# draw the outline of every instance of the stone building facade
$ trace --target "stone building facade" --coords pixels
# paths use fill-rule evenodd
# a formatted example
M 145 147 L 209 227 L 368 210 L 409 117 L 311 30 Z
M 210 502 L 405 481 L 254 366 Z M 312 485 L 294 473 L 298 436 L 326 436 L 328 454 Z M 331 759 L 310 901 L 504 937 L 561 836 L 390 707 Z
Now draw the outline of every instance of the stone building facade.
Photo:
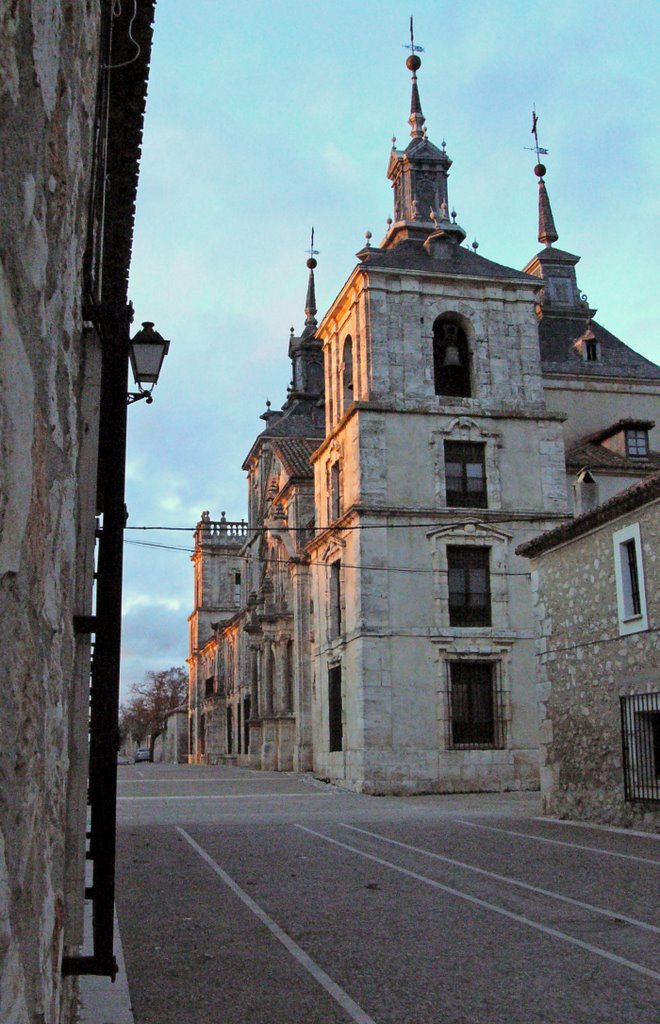
M 123 316 L 137 173 L 136 147 L 140 140 L 154 3 L 142 3 L 133 28 L 142 48 L 142 60 L 113 82 L 135 85 L 128 111 L 125 97 L 108 88 L 108 42 L 114 26 L 117 61 L 129 56 L 124 44 L 128 19 L 112 15 L 111 4 L 74 4 L 60 0 L 34 0 L 29 4 L 3 4 L 0 13 L 0 418 L 0 619 L 2 623 L 0 719 L 0 1019 L 7 1022 L 53 1024 L 75 1020 L 76 979 L 63 976 L 63 965 L 80 951 L 85 886 L 92 593 L 96 523 L 101 378 L 107 336 L 88 308 L 100 299 L 99 274 L 105 274 L 104 300 L 110 302 L 123 292 Z M 122 151 L 123 167 L 106 194 L 106 242 L 99 241 L 99 168 L 105 173 L 98 144 L 100 117 L 109 117 L 107 141 Z
M 232 672 L 235 706 L 260 710 L 239 755 L 256 767 L 312 766 L 317 775 L 369 793 L 537 788 L 539 732 L 535 688 L 535 623 L 529 592 L 529 563 L 518 552 L 524 542 L 652 473 L 657 464 L 660 370 L 594 321 L 596 311 L 579 290 L 575 268 L 580 258 L 560 249 L 542 165 L 538 164 L 540 250 L 521 272 L 482 258 L 470 247 L 448 204 L 449 155 L 428 139 L 417 82 L 418 56 L 407 60 L 413 76 L 409 146 L 391 151 L 387 173 L 394 191 L 394 214 L 382 243 L 372 246 L 370 233 L 354 269 L 320 323 L 306 322 L 306 343 L 323 351 L 324 381 L 309 409 L 308 456 L 314 479 L 303 465 L 294 481 L 304 499 L 305 516 L 293 515 L 291 469 L 275 435 L 287 430 L 287 412 L 263 415 L 268 425 L 246 461 L 250 499 L 249 541 L 245 548 L 243 608 L 216 640 L 236 652 Z M 285 693 L 290 663 L 294 662 L 292 722 L 271 727 L 261 696 L 278 687 Z M 280 757 L 280 728 L 305 744 L 305 759 Z M 323 428 L 315 420 L 325 404 Z
M 523 545 L 518 553 L 532 559 L 532 587 L 538 623 L 538 699 L 541 736 L 540 753 L 541 787 L 544 811 L 550 815 L 653 830 L 660 826 L 660 580 L 660 473 L 656 473 L 564 525 Z
M 191 615 L 190 694 L 191 761 L 215 762 L 228 758 L 266 770 L 308 770 L 312 768 L 310 570 L 304 546 L 312 535 L 315 521 L 313 473 L 310 458 L 323 439 L 323 376 L 321 342 L 316 338 L 315 259 L 308 260 L 309 276 L 305 307 L 305 326 L 300 336 L 289 335 L 288 350 L 292 365 L 292 379 L 286 403 L 279 412 L 268 407 L 262 418 L 266 425 L 253 444 L 243 465 L 248 477 L 248 524 L 241 524 L 239 538 L 236 524 L 212 523 L 204 515 L 196 528 L 194 558 L 196 581 L 207 581 L 195 594 L 195 609 Z M 233 607 L 213 603 L 213 588 L 225 586 Z

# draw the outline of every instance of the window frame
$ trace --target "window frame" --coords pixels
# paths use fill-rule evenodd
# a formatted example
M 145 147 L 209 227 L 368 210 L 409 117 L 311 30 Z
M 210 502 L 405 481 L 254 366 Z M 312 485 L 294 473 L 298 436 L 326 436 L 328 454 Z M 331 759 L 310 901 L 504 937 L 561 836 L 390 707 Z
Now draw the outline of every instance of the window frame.
M 447 560 L 449 625 L 453 628 L 492 628 L 492 596 L 490 579 L 491 575 L 491 548 L 486 545 L 447 544 L 446 553 Z M 453 594 L 462 593 L 466 595 L 466 601 L 460 604 L 452 598 L 452 574 L 463 573 L 464 587 L 459 591 L 454 589 Z M 481 590 L 473 586 L 474 581 L 471 574 L 476 571 L 485 571 L 485 589 Z M 480 603 L 470 599 L 480 594 L 486 594 L 486 602 Z M 461 558 L 465 561 L 463 565 L 456 564 Z
M 445 500 L 448 508 L 488 508 L 488 490 L 486 468 L 486 444 L 482 441 L 460 440 L 445 438 L 443 444 L 443 451 L 445 475 Z M 468 466 L 477 464 L 476 459 L 470 460 L 467 456 L 467 449 L 478 450 L 481 457 L 480 459 L 482 487 L 478 494 L 479 500 L 470 500 Z M 448 465 L 458 465 L 462 466 L 460 491 L 450 490 L 450 476 L 448 472 Z M 450 495 L 459 494 L 465 501 L 450 501 Z M 463 449 L 466 454 L 463 458 L 457 457 L 457 449 Z M 453 457 L 449 457 L 453 454 L 450 449 L 454 450 Z
M 615 532 L 612 537 L 614 560 L 615 580 L 619 633 L 621 636 L 648 630 L 648 620 L 641 534 L 639 523 L 635 523 Z
M 621 722 L 622 759 L 624 790 L 624 798 L 626 802 L 660 802 L 660 692 L 620 694 Z
M 328 636 L 330 640 L 335 640 L 341 637 L 343 629 L 342 596 L 342 567 L 341 558 L 337 558 L 329 563 L 328 596 Z
M 505 695 L 503 686 L 501 664 L 500 660 L 486 657 L 464 658 L 457 659 L 450 657 L 447 661 L 446 690 L 447 696 L 447 749 L 455 750 L 496 749 L 506 749 Z M 484 703 L 482 698 L 477 698 L 475 692 L 485 681 L 490 688 L 488 703 L 490 707 L 490 734 L 487 738 L 483 732 L 479 735 L 481 722 L 475 721 L 468 723 L 467 728 L 472 728 L 472 732 L 457 738 L 459 720 L 456 714 L 459 707 L 464 708 L 467 703 L 469 709 L 474 710 L 480 703 L 483 708 Z M 474 678 L 469 678 L 470 669 L 487 670 L 488 680 L 475 678 L 481 673 L 477 672 Z M 459 700 L 455 692 L 460 685 L 466 688 L 465 695 Z M 466 728 L 465 723 L 461 722 L 461 728 Z
M 649 442 L 648 429 L 628 428 L 625 431 L 625 445 L 627 457 L 637 459 L 648 458 L 649 452 Z M 639 450 L 640 443 L 644 450 Z
M 335 663 L 328 666 L 328 672 L 327 676 L 328 686 L 328 753 L 338 753 L 343 751 L 344 745 L 342 675 L 341 664 Z

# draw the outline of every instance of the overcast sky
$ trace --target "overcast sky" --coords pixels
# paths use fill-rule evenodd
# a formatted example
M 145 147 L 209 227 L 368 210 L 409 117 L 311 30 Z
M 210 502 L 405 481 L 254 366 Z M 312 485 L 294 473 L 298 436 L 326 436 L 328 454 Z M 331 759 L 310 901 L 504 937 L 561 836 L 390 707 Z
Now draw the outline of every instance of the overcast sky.
M 146 117 L 130 288 L 137 324 L 148 319 L 172 342 L 153 405 L 137 404 L 130 409 L 127 497 L 131 526 L 194 527 L 202 510 L 236 519 L 246 515 L 246 486 L 241 464 L 262 424 L 266 398 L 280 408 L 291 376 L 287 351 L 289 327 L 302 328 L 307 273 L 305 263 L 311 224 L 316 230 L 318 320 L 351 272 L 368 229 L 378 245 L 393 207 L 386 171 L 392 135 L 403 149 L 409 138 L 410 75 L 405 66 L 411 0 L 337 0 L 313 4 L 299 0 L 247 0 L 240 4 L 211 0 L 158 0 Z M 535 156 L 529 152 L 532 103 L 537 107 L 541 145 L 548 149 L 546 179 L 559 236 L 558 246 L 581 256 L 577 280 L 603 324 L 641 353 L 657 360 L 658 96 L 655 43 L 660 27 L 660 4 L 644 0 L 630 4 L 585 0 L 462 0 L 461 4 L 419 0 L 414 4 L 416 42 L 424 47 L 418 83 L 430 141 L 446 144 L 453 163 L 449 184 L 450 203 L 481 255 L 520 270 L 538 249 Z M 127 532 L 122 692 L 147 671 L 184 663 L 187 652 L 187 617 L 192 608 L 191 532 Z M 187 550 L 141 546 L 145 543 L 178 546 Z

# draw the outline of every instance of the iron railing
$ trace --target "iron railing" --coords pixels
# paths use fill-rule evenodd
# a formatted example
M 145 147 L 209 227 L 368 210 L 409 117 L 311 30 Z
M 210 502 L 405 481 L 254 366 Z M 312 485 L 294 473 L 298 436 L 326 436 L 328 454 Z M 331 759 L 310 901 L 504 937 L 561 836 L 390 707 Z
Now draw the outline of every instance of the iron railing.
M 620 697 L 624 784 L 625 800 L 629 802 L 640 801 L 660 802 L 660 692 L 633 694 Z

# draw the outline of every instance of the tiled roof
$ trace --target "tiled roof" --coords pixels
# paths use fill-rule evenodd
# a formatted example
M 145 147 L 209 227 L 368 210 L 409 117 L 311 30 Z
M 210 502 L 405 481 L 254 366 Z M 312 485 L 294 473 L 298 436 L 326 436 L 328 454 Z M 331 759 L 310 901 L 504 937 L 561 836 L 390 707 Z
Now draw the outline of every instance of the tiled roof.
M 655 425 L 655 421 L 630 418 L 623 418 L 608 426 L 585 436 L 581 439 L 581 443 L 588 442 L 593 442 L 600 443 L 620 432 L 629 429 L 651 430 Z
M 582 468 L 615 470 L 631 474 L 645 474 L 657 471 L 660 467 L 660 453 L 650 451 L 647 457 L 630 457 L 623 455 L 594 442 L 581 442 L 567 451 L 566 456 L 566 464 L 568 469 L 578 469 Z
M 282 463 L 289 476 L 301 478 L 313 478 L 313 469 L 310 458 L 319 445 L 319 441 L 307 438 L 288 438 L 273 440 L 272 449 Z
M 650 476 L 626 489 L 600 505 L 568 522 L 517 547 L 515 553 L 531 558 L 551 549 L 569 540 L 579 537 L 616 518 L 660 498 L 660 471 Z
M 406 239 L 386 250 L 376 248 L 364 249 L 360 254 L 362 265 L 368 270 L 372 268 L 386 268 L 408 270 L 430 273 L 437 273 L 486 278 L 495 278 L 533 282 L 535 278 L 531 275 L 499 264 L 482 257 L 463 246 L 453 246 L 448 255 L 438 258 L 430 255 L 419 240 Z M 539 288 L 543 282 L 538 281 Z
M 637 378 L 660 378 L 660 368 L 656 364 L 635 352 L 609 331 L 595 321 L 590 321 L 589 327 L 600 347 L 600 358 L 596 361 L 586 361 L 575 347 L 575 342 L 585 334 L 586 320 L 584 316 L 556 316 L 545 312 L 539 324 L 539 332 L 542 366 L 545 371 L 584 376 L 623 376 Z

